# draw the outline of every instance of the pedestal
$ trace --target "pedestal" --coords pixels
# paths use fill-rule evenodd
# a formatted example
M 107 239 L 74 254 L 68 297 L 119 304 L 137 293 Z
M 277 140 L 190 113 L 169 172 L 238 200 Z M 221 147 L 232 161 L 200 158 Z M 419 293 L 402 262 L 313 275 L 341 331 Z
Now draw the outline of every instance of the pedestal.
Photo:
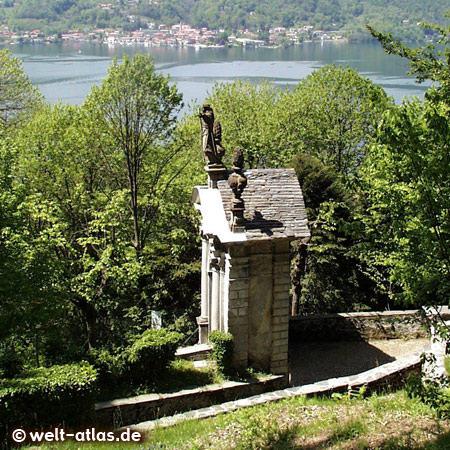
M 225 166 L 221 164 L 212 164 L 207 166 L 206 165 L 205 169 L 208 174 L 208 187 L 210 188 L 217 189 L 217 181 L 226 179 L 227 170 Z

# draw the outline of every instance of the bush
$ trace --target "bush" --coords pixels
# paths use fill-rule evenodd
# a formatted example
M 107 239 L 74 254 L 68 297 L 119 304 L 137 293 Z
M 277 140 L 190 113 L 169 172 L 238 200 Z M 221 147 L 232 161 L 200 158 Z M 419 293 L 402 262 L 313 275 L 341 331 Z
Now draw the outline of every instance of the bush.
M 79 426 L 87 423 L 93 417 L 97 375 L 96 370 L 86 362 L 82 363 L 34 369 L 22 373 L 20 377 L 0 380 L 0 423 L 7 425 L 17 425 L 28 427 L 45 427 L 64 423 L 67 426 Z
M 413 374 L 408 377 L 405 389 L 409 397 L 413 398 L 417 398 L 434 409 L 435 409 L 440 418 L 449 419 L 450 417 L 450 398 L 449 381 L 447 377 L 445 377 L 439 380 L 427 380 L 425 381 L 418 375 Z
M 213 345 L 213 359 L 215 360 L 218 373 L 225 375 L 230 375 L 232 372 L 232 359 L 234 346 L 234 342 L 233 337 L 230 333 L 227 333 L 218 330 L 212 331 L 209 336 L 209 340 Z
M 164 329 L 149 329 L 136 338 L 132 345 L 126 351 L 124 355 L 127 367 L 127 371 L 131 379 L 138 383 L 147 383 L 149 379 L 154 378 L 163 373 L 174 359 L 176 350 L 184 336 L 177 332 Z
M 98 383 L 100 387 L 107 387 L 114 386 L 123 376 L 126 370 L 126 363 L 123 352 L 121 353 L 114 354 L 105 349 L 93 349 L 90 356 L 90 361 L 97 371 L 98 375 Z

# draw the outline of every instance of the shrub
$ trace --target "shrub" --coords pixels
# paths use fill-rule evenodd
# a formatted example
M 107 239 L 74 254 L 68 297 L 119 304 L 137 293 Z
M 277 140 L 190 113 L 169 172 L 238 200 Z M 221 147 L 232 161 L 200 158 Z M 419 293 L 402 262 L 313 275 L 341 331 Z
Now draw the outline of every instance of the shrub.
M 177 332 L 164 329 L 149 329 L 136 338 L 132 345 L 126 351 L 124 356 L 127 366 L 127 370 L 132 380 L 138 383 L 146 383 L 152 378 L 156 377 L 165 371 L 169 365 L 174 359 L 176 350 L 184 336 Z
M 90 356 L 90 361 L 97 371 L 98 375 L 98 383 L 100 387 L 115 385 L 117 382 L 123 376 L 126 369 L 126 362 L 123 353 L 114 354 L 105 349 L 93 349 Z
M 28 370 L 22 373 L 20 377 L 0 380 L 0 423 L 7 425 L 19 425 L 27 427 L 45 427 L 64 423 L 67 426 L 77 426 L 85 424 L 93 417 L 97 372 L 92 366 L 85 362 L 81 363 Z
M 425 381 L 418 375 L 413 374 L 408 377 L 405 389 L 409 397 L 413 398 L 417 398 L 434 409 L 435 409 L 439 417 L 446 419 L 450 419 L 450 392 L 448 387 L 449 383 L 449 379 L 445 377 L 439 380 L 427 380 Z
M 230 333 L 227 333 L 218 330 L 212 331 L 209 336 L 209 340 L 213 345 L 213 351 L 212 355 L 216 363 L 217 370 L 220 374 L 227 375 L 231 374 L 232 370 L 232 359 L 234 346 L 234 342 L 233 337 Z

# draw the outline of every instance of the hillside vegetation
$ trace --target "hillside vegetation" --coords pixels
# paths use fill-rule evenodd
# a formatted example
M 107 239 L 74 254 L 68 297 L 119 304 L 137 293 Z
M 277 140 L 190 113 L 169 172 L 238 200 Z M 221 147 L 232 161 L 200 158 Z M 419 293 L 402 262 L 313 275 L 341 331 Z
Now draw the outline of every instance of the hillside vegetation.
M 365 0 L 225 0 L 111 0 L 100 3 L 96 0 L 3 0 L 0 4 L 0 21 L 16 31 L 36 29 L 44 30 L 46 34 L 63 32 L 69 29 L 122 28 L 127 31 L 147 27 L 148 22 L 171 25 L 181 21 L 197 27 L 206 27 L 234 31 L 245 28 L 263 33 L 273 26 L 294 27 L 310 25 L 317 29 L 346 32 L 357 36 L 361 33 L 365 33 L 365 24 L 369 23 L 381 31 L 389 31 L 403 39 L 416 40 L 424 37 L 424 31 L 416 24 L 423 21 L 439 24 L 444 22 L 444 13 L 450 9 L 450 0 L 436 0 L 432 2 L 423 2 L 419 0 Z

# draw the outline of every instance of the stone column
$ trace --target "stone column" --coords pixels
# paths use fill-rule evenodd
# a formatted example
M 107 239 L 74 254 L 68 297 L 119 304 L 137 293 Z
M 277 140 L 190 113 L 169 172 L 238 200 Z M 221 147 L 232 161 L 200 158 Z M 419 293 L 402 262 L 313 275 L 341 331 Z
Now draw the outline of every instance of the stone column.
M 210 323 L 210 331 L 220 330 L 220 272 L 219 261 L 217 257 L 211 258 L 212 281 L 211 300 Z
M 225 255 L 221 254 L 219 263 L 220 291 L 220 304 L 219 317 L 220 315 L 219 329 L 224 332 L 225 329 L 225 317 L 227 309 L 227 305 L 225 299 Z
M 203 344 L 207 343 L 208 339 L 209 309 L 209 304 L 208 267 L 209 247 L 209 243 L 205 236 L 202 240 L 202 261 L 201 284 L 201 315 L 197 319 L 197 323 L 199 327 L 199 343 Z

